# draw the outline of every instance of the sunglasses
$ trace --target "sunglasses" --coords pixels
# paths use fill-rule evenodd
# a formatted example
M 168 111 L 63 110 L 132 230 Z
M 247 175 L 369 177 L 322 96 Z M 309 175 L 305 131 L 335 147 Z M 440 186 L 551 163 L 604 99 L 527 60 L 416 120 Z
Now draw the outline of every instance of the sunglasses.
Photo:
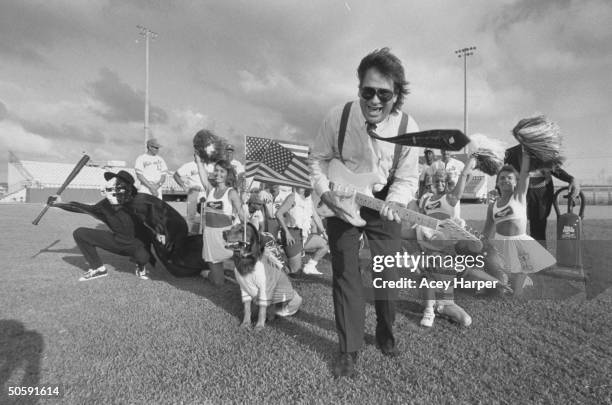
M 360 96 L 366 100 L 370 100 L 376 95 L 381 102 L 386 103 L 392 100 L 395 94 L 394 92 L 388 89 L 369 87 L 362 87 L 360 90 Z
M 110 192 L 122 193 L 126 192 L 126 188 L 120 187 L 118 188 L 105 188 L 103 191 L 111 193 Z

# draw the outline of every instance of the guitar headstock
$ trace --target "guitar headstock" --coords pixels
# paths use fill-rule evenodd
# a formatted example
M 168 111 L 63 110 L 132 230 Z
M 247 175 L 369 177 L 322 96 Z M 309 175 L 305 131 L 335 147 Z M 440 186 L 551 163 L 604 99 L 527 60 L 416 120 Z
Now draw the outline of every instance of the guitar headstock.
M 478 250 L 482 249 L 482 242 L 480 237 L 476 236 L 459 224 L 452 219 L 446 219 L 439 222 L 439 228 L 449 239 L 462 241 L 461 240 L 469 241 L 475 245 L 474 249 Z

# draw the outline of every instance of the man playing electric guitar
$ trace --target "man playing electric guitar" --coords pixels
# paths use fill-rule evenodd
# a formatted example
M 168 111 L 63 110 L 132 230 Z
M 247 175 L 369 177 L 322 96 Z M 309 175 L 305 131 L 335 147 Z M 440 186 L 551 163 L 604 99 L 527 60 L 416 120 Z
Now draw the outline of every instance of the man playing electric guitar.
M 390 137 L 419 130 L 415 121 L 400 109 L 408 92 L 404 71 L 400 60 L 386 48 L 372 52 L 363 58 L 357 70 L 359 81 L 359 100 L 333 109 L 323 122 L 311 152 L 309 163 L 312 172 L 314 188 L 324 203 L 336 213 L 337 217 L 328 218 L 327 229 L 332 259 L 334 309 L 339 342 L 340 356 L 333 369 L 335 376 L 354 376 L 357 354 L 363 344 L 365 321 L 365 307 L 364 288 L 359 268 L 359 238 L 364 231 L 373 255 L 394 255 L 401 250 L 401 220 L 397 209 L 408 201 L 416 210 L 415 194 L 418 189 L 418 161 L 419 149 L 394 145 L 377 139 Z M 374 172 L 378 174 L 378 183 L 374 188 L 375 196 L 386 201 L 378 211 L 367 208 L 361 208 L 361 223 L 353 224 L 341 219 L 351 215 L 341 205 L 339 197 L 330 190 L 328 174 L 329 164 L 332 159 L 340 159 L 354 174 Z M 384 355 L 397 356 L 396 342 L 393 333 L 397 292 L 390 289 L 375 289 L 375 305 L 377 317 L 376 343 Z M 393 281 L 398 279 L 397 268 L 387 268 L 381 273 L 383 280 Z

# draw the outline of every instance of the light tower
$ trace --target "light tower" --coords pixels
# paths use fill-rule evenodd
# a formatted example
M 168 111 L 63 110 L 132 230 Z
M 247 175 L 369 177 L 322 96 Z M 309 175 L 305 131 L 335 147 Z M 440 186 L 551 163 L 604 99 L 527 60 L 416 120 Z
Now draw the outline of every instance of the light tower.
M 149 45 L 150 41 L 156 39 L 158 36 L 158 34 L 141 25 L 136 25 L 140 32 L 139 34 L 145 38 L 145 105 L 144 128 L 144 138 L 145 152 L 146 150 L 146 143 L 149 138 Z
M 464 62 L 464 133 L 467 137 L 468 133 L 468 122 L 467 91 L 467 57 L 473 55 L 476 49 L 475 45 L 474 46 L 468 47 L 462 49 L 456 50 L 455 53 L 459 58 L 463 58 Z

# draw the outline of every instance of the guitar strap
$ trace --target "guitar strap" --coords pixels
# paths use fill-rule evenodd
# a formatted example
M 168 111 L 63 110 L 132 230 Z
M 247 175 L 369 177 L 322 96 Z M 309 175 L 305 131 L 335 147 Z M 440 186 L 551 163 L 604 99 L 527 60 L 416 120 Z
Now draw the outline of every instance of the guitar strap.
M 353 102 L 347 102 L 344 107 L 342 112 L 338 136 L 338 149 L 341 160 L 344 164 L 344 160 L 342 154 L 343 147 L 350 110 Z M 389 175 L 387 181 L 387 185 L 379 193 L 384 192 L 385 196 L 394 179 L 394 175 L 398 165 L 403 146 L 400 144 L 395 144 L 394 154 L 392 166 L 389 172 Z M 400 124 L 398 128 L 398 136 L 406 133 L 408 121 L 408 115 L 402 111 L 402 116 Z

